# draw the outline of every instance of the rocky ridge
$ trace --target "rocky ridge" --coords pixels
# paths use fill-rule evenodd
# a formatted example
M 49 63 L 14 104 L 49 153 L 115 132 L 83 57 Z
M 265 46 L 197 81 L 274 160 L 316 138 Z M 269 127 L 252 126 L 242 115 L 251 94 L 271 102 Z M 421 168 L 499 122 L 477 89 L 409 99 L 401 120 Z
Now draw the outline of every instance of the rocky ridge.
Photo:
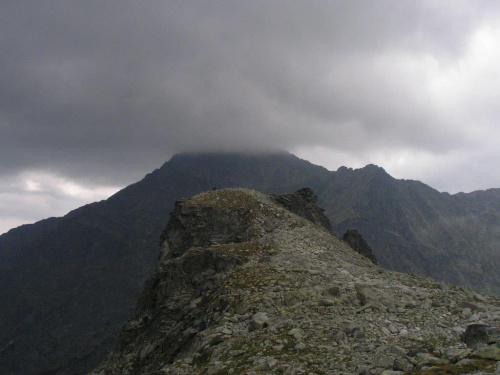
M 428 278 L 383 270 L 340 241 L 322 226 L 300 217 L 278 205 L 272 197 L 244 189 L 231 189 L 204 193 L 177 203 L 163 238 L 163 248 L 156 271 L 144 288 L 135 316 L 123 329 L 117 346 L 102 365 L 93 371 L 94 375 L 125 374 L 404 374 L 499 373 L 500 347 L 496 331 L 500 323 L 500 298 L 477 293 L 465 287 L 452 286 Z

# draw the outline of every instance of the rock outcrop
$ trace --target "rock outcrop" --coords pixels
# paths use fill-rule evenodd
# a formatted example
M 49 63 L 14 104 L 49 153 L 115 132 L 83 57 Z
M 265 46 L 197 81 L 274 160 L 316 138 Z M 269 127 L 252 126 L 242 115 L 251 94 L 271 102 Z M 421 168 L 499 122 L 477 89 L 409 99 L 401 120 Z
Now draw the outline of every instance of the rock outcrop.
M 271 195 L 271 198 L 277 203 L 283 207 L 297 215 L 322 226 L 329 231 L 332 232 L 332 227 L 328 218 L 324 213 L 324 209 L 317 206 L 318 197 L 314 193 L 311 188 L 303 188 L 291 194 Z
M 342 240 L 348 244 L 353 250 L 369 259 L 375 264 L 377 264 L 377 260 L 371 248 L 367 243 L 359 232 L 355 229 L 349 229 L 343 234 Z
M 489 345 L 495 345 L 500 347 L 500 328 L 498 327 L 489 326 L 484 324 L 472 324 L 467 327 L 466 331 L 462 334 L 461 338 L 463 342 L 465 342 L 467 346 L 471 348 L 476 349 Z
M 93 375 L 184 374 L 401 374 L 412 370 L 412 374 L 493 373 L 498 370 L 495 348 L 491 343 L 478 349 L 469 348 L 460 338 L 470 325 L 477 324 L 498 328 L 500 321 L 500 298 L 478 294 L 467 288 L 448 285 L 431 279 L 384 270 L 353 250 L 323 227 L 294 214 L 276 203 L 276 198 L 242 188 L 207 192 L 178 203 L 163 236 L 163 247 L 156 271 L 145 286 L 135 315 L 123 329 L 118 344 L 106 361 L 93 371 Z

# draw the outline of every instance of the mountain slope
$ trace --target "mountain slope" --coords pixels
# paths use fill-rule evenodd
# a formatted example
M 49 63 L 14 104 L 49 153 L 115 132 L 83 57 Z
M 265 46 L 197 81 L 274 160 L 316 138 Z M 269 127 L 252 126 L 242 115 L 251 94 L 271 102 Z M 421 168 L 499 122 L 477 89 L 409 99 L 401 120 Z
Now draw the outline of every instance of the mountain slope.
M 375 166 L 368 166 L 358 170 L 343 168 L 333 174 L 330 180 L 319 193 L 320 201 L 331 221 L 336 232 L 342 233 L 349 228 L 357 228 L 368 241 L 381 265 L 387 268 L 405 272 L 429 275 L 448 282 L 470 286 L 491 293 L 500 294 L 500 232 L 498 228 L 500 221 L 500 195 L 498 190 L 452 195 L 441 193 L 418 181 L 397 180 L 388 175 L 383 169 Z
M 493 374 L 499 368 L 500 350 L 497 344 L 487 345 L 487 339 L 471 342 L 464 333 L 468 325 L 481 321 L 490 327 L 498 343 L 500 336 L 500 297 L 486 297 L 467 289 L 441 284 L 431 279 L 385 271 L 352 250 L 322 226 L 308 221 L 275 204 L 276 200 L 257 192 L 244 189 L 230 189 L 204 193 L 178 203 L 167 227 L 162 254 L 154 274 L 145 286 L 135 316 L 123 329 L 117 346 L 105 362 L 94 371 L 92 375 L 186 374 L 355 374 L 366 373 L 401 374 L 406 370 L 416 374 L 471 373 L 475 370 Z
M 122 190 L 107 200 L 82 207 L 61 218 L 55 218 L 20 227 L 0 236 L 0 300 L 5 301 L 0 306 L 0 367 L 4 375 L 43 374 L 83 374 L 98 363 L 115 342 L 119 329 L 131 315 L 143 283 L 152 271 L 158 255 L 159 236 L 166 224 L 168 217 L 164 214 L 171 210 L 176 200 L 211 188 L 246 185 L 260 190 L 278 192 L 313 184 L 328 174 L 326 170 L 286 154 L 259 156 L 212 154 L 203 157 L 192 155 L 174 156 L 169 162 L 140 181 Z
M 0 308 L 0 367 L 4 374 L 29 375 L 82 374 L 100 361 L 116 340 L 120 328 L 131 315 L 143 284 L 153 270 L 159 253 L 158 241 L 175 201 L 213 188 L 246 187 L 265 192 L 281 193 L 294 191 L 305 186 L 311 187 L 319 197 L 318 203 L 325 211 L 338 235 L 350 227 L 357 228 L 370 245 L 382 266 L 401 271 L 432 275 L 442 280 L 466 284 L 485 291 L 500 293 L 500 261 L 499 257 L 500 231 L 500 190 L 453 195 L 441 193 L 419 182 L 396 180 L 375 165 L 356 170 L 344 168 L 331 172 L 286 153 L 264 155 L 218 154 L 187 154 L 177 155 L 139 182 L 129 186 L 107 200 L 82 207 L 61 218 L 53 218 L 12 230 L 0 237 Z

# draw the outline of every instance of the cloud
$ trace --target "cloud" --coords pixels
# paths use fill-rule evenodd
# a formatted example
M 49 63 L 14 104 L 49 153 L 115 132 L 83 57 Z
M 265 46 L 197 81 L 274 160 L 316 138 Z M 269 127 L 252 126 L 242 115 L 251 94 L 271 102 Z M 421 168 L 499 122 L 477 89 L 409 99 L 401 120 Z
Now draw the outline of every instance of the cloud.
M 123 186 L 136 180 L 178 151 L 286 149 L 321 155 L 318 164 L 384 163 L 401 176 L 412 175 L 448 191 L 500 185 L 500 179 L 483 179 L 487 168 L 495 168 L 497 131 L 500 52 L 499 4 L 489 1 L 446 0 L 398 1 L 251 1 L 247 2 L 211 1 L 71 1 L 3 1 L 0 7 L 0 159 L 0 178 L 5 180 L 26 171 L 49 171 L 82 186 Z M 463 160 L 462 168 L 478 175 L 465 185 L 455 166 L 457 160 Z M 440 181 L 433 169 L 441 165 L 448 181 Z
M 12 227 L 33 222 L 53 216 L 62 216 L 71 210 L 79 207 L 87 203 L 104 199 L 117 192 L 121 188 L 113 186 L 103 186 L 83 185 L 74 181 L 56 175 L 52 172 L 36 171 L 28 171 L 3 180 L 0 184 L 0 233 L 5 232 Z

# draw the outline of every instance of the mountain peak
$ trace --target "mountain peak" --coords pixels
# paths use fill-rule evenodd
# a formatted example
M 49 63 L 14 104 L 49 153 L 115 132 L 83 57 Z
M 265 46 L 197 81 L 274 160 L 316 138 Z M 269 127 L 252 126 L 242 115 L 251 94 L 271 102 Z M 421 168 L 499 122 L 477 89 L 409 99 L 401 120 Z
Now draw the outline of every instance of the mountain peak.
M 383 168 L 378 166 L 374 164 L 367 164 L 366 166 L 361 169 L 370 170 L 374 170 L 383 171 L 385 174 L 386 172 Z
M 196 152 L 182 152 L 174 154 L 169 161 L 189 160 L 212 159 L 224 159 L 233 157 L 240 158 L 248 158 L 246 159 L 258 158 L 281 157 L 296 158 L 296 156 L 286 151 L 278 150 L 274 151 L 251 152 L 245 151 L 228 151 L 224 152 L 218 151 Z
M 359 170 L 373 175 L 383 176 L 393 178 L 393 177 L 388 174 L 385 169 L 381 167 L 374 164 L 369 164 Z
M 371 174 L 376 173 L 385 175 L 390 176 L 385 170 L 385 169 L 374 164 L 369 164 L 365 166 L 364 167 L 355 169 L 344 166 L 342 166 L 336 171 L 342 173 L 349 172 L 353 172 L 358 171 L 356 172 L 373 173 Z

